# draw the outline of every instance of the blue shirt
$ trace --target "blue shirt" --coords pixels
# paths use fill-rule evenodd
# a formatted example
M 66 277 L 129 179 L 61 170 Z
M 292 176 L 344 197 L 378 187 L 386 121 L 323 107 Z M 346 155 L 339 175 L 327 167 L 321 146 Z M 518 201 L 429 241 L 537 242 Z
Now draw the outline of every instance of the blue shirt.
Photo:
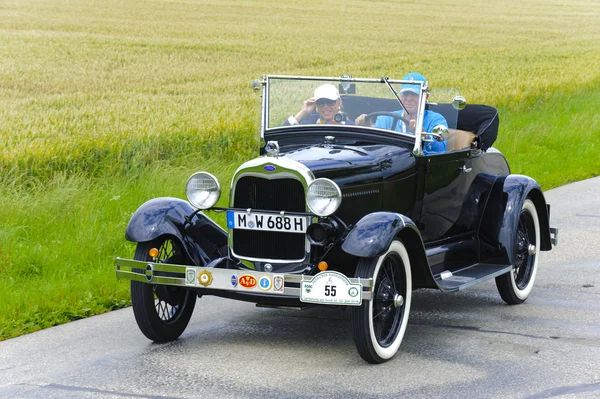
M 448 123 L 442 115 L 436 112 L 426 110 L 424 115 L 423 126 L 423 132 L 431 132 L 435 126 L 442 125 L 448 128 Z M 428 138 L 433 139 L 433 142 L 425 142 L 423 146 L 423 154 L 445 152 L 446 150 L 446 141 L 437 141 L 429 135 Z M 378 116 L 374 127 L 383 129 L 392 130 L 392 127 L 394 118 L 387 116 Z M 400 120 L 398 120 L 395 130 L 402 133 L 415 134 L 407 130 L 405 124 Z M 402 116 L 404 111 L 402 110 L 393 112 L 401 116 Z

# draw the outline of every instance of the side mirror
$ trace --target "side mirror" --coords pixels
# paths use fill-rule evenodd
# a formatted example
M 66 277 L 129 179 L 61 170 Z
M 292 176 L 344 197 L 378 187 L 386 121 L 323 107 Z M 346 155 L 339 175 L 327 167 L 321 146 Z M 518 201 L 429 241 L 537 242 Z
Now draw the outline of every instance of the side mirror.
M 464 97 L 460 96 L 455 96 L 453 99 L 452 104 L 453 108 L 457 110 L 458 111 L 463 110 L 467 104 L 466 100 Z
M 350 81 L 342 81 L 339 85 L 338 89 L 340 94 L 356 94 L 356 84 L 354 83 L 350 83 Z M 352 79 L 352 75 L 340 75 L 340 78 L 349 80 Z

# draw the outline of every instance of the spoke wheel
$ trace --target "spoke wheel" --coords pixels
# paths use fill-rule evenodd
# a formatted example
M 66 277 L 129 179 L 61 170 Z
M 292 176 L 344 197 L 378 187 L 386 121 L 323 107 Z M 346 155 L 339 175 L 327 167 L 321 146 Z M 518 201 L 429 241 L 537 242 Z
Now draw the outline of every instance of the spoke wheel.
M 137 281 L 131 281 L 131 293 L 132 305 L 136 321 L 140 329 L 145 336 L 155 342 L 166 342 L 174 340 L 182 334 L 189 322 L 195 306 L 196 294 L 183 288 L 151 284 Z M 152 260 L 148 253 L 151 248 L 158 248 L 156 263 L 172 263 L 185 264 L 186 258 L 178 242 L 169 238 L 162 237 L 150 242 L 138 243 L 134 257 L 137 260 L 148 261 Z
M 412 294 L 412 286 L 409 256 L 402 241 L 394 240 L 386 253 L 376 258 L 364 258 L 359 261 L 356 272 L 356 277 L 374 279 L 373 296 L 372 300 L 364 300 L 361 306 L 352 308 L 352 323 L 353 337 L 360 356 L 369 363 L 382 363 L 393 357 L 399 348 L 407 326 Z
M 540 246 L 540 231 L 538 215 L 535 206 L 531 200 L 527 199 L 523 204 L 516 228 L 515 245 L 516 249 L 513 266 L 510 272 L 496 278 L 496 282 L 498 290 L 503 300 L 509 304 L 519 304 L 524 302 L 532 291 L 537 271 Z

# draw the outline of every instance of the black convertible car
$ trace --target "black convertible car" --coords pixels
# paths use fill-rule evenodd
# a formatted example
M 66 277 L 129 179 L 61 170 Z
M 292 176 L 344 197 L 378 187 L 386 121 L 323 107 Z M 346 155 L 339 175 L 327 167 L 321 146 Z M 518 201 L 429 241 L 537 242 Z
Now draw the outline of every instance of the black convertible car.
M 197 297 L 215 295 L 274 307 L 343 306 L 350 308 L 352 332 L 359 355 L 369 363 L 381 363 L 393 357 L 401 344 L 409 316 L 412 290 L 430 287 L 449 293 L 495 278 L 500 297 L 509 304 L 521 304 L 530 295 L 535 281 L 540 250 L 550 250 L 557 242 L 557 231 L 549 226 L 549 207 L 537 182 L 527 176 L 511 174 L 506 158 L 491 146 L 499 129 L 496 109 L 483 105 L 467 105 L 455 90 L 430 91 L 425 81 L 405 80 L 266 76 L 254 85 L 262 91 L 261 154 L 240 166 L 232 177 L 229 208 L 214 207 L 221 194 L 221 184 L 210 172 L 193 173 L 186 185 L 187 201 L 174 198 L 155 198 L 142 205 L 131 218 L 125 238 L 138 244 L 133 260 L 116 258 L 117 277 L 131 280 L 131 298 L 136 321 L 143 334 L 156 343 L 179 338 L 190 320 Z M 211 220 L 206 212 L 226 212 L 226 230 Z

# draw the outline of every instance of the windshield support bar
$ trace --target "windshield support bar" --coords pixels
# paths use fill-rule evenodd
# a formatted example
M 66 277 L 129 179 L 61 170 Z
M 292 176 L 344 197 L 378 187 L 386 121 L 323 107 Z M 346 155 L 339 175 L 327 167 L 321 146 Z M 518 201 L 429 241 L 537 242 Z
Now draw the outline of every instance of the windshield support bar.
M 410 114 L 407 110 L 403 104 L 394 88 L 392 86 L 388 81 L 388 77 L 383 77 L 382 76 L 381 81 L 385 82 L 388 87 L 394 95 L 400 104 L 406 115 L 410 116 Z

